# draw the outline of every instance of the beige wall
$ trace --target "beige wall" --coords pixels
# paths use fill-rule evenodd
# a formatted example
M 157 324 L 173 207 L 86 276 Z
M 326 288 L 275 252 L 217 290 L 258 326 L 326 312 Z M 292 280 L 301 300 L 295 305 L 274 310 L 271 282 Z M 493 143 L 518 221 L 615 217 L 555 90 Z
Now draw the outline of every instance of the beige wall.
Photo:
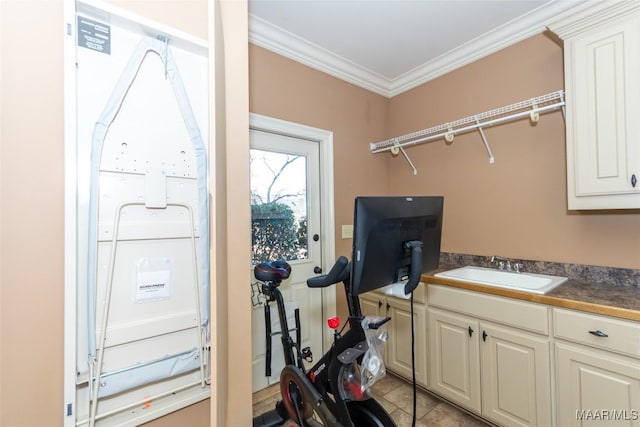
M 450 147 L 440 140 L 407 149 L 419 172 L 415 177 L 402 157 L 393 158 L 387 153 L 381 155 L 391 159 L 391 186 L 394 192 L 445 195 L 445 211 L 442 250 L 449 252 L 489 255 L 497 254 L 509 257 L 640 269 L 640 211 L 581 212 L 567 211 L 566 182 L 565 127 L 560 111 L 543 115 L 534 127 L 527 119 L 484 129 L 495 158 L 495 164 L 491 165 L 478 131 L 457 136 Z M 390 109 L 390 137 L 437 125 L 562 89 L 563 85 L 563 49 L 544 35 L 538 35 L 469 65 L 392 99 Z
M 249 50 L 249 76 L 250 112 L 319 128 L 333 132 L 334 169 L 334 197 L 336 257 L 344 255 L 350 258 L 352 240 L 341 238 L 341 224 L 353 224 L 353 209 L 354 197 L 358 195 L 389 195 L 389 162 L 386 158 L 369 155 L 369 143 L 383 139 L 386 135 L 388 124 L 388 100 L 380 96 L 251 44 Z M 342 289 L 337 289 L 337 313 L 344 317 L 347 311 Z M 334 260 L 328 260 L 326 265 L 330 265 Z
M 0 227 L 1 257 L 0 288 L 1 296 L 0 317 L 1 321 L 0 348 L 0 426 L 46 426 L 55 418 L 60 425 L 62 420 L 63 312 L 64 223 L 63 203 L 64 197 L 62 56 L 62 8 L 59 2 L 2 1 L 0 29 L 2 64 L 1 79 L 0 166 L 0 204 L 2 213 Z M 25 46 L 41 46 L 44 40 L 47 48 L 25 50 Z
M 388 100 L 377 96 L 257 47 L 250 46 L 250 111 L 333 130 L 340 137 L 344 126 L 350 137 L 337 139 L 335 183 L 336 187 L 336 229 L 337 253 L 348 255 L 351 242 L 339 239 L 340 225 L 352 219 L 352 198 L 357 195 L 380 194 L 421 194 L 446 196 L 442 251 L 487 255 L 499 254 L 507 257 L 632 268 L 640 268 L 640 210 L 585 212 L 568 211 L 566 207 L 566 168 L 564 122 L 560 111 L 542 115 L 539 124 L 532 126 L 527 119 L 484 129 L 495 158 L 495 164 L 489 164 L 487 154 L 478 131 L 460 135 L 448 146 L 441 140 L 406 149 L 418 170 L 416 177 L 402 155 L 393 158 L 389 153 L 370 155 L 368 143 L 430 127 L 562 89 L 563 85 L 562 48 L 545 35 L 538 35 Z M 367 121 L 365 111 L 371 111 L 375 120 Z
M 350 257 L 351 239 L 343 240 L 340 234 L 341 224 L 353 224 L 353 198 L 358 195 L 385 195 L 389 193 L 389 163 L 387 158 L 369 155 L 369 143 L 383 139 L 388 129 L 388 99 L 253 45 L 249 45 L 250 112 L 328 130 L 333 132 L 334 168 L 334 187 L 336 256 L 343 255 Z

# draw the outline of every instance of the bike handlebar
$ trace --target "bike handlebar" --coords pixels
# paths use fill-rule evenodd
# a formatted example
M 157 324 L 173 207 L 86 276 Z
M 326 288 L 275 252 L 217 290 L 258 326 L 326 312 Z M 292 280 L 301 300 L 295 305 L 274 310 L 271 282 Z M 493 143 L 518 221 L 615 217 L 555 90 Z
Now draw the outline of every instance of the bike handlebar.
M 411 250 L 411 261 L 410 272 L 408 281 L 405 285 L 404 290 L 405 295 L 407 295 L 414 291 L 418 285 L 420 281 L 422 266 L 422 248 L 423 244 L 422 241 L 409 241 L 404 244 L 406 248 Z
M 307 280 L 307 285 L 311 288 L 320 288 L 329 286 L 348 279 L 350 274 L 350 267 L 348 259 L 344 256 L 340 256 L 328 274 L 312 277 Z

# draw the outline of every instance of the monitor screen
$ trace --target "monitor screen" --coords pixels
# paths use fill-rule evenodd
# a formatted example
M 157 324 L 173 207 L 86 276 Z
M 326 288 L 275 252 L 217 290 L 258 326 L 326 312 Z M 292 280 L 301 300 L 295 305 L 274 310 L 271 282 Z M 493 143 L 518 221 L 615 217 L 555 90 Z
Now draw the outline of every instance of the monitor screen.
M 439 263 L 443 208 L 443 196 L 391 196 L 389 197 L 357 197 L 355 201 L 351 288 L 351 295 L 358 295 L 394 283 L 402 281 L 408 277 L 411 265 L 411 250 L 405 247 L 407 242 L 422 241 L 422 264 L 420 274 L 436 269 Z

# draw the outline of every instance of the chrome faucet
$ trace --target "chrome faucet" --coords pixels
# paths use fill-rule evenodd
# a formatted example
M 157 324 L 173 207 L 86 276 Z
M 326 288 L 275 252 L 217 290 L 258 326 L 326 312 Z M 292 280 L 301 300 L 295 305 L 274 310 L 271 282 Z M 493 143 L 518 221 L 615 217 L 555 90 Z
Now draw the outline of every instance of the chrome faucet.
M 497 256 L 492 256 L 489 263 L 496 263 L 498 269 L 502 271 L 506 271 L 510 272 L 513 271 L 517 273 L 520 273 L 524 271 L 523 269 L 524 267 L 522 263 L 517 263 L 511 264 L 511 260 L 507 259 Z
M 497 264 L 497 268 L 500 270 L 505 270 L 505 268 L 509 271 L 511 270 L 511 266 L 510 261 L 498 256 L 492 256 L 490 261 L 492 264 L 495 263 Z

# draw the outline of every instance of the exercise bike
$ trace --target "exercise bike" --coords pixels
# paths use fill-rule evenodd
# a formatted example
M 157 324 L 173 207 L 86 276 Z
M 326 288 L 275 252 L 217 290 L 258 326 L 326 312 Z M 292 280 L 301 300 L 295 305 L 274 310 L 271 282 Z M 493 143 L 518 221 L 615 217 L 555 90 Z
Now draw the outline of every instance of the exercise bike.
M 283 297 L 278 287 L 290 275 L 291 267 L 284 261 L 260 263 L 253 268 L 256 279 L 262 282 L 262 292 L 267 299 L 264 310 L 269 311 L 269 302 L 276 301 L 281 328 L 281 339 L 284 352 L 285 366 L 280 375 L 280 388 L 282 400 L 278 402 L 275 409 L 253 419 L 253 427 L 261 427 L 282 425 L 288 418 L 302 427 L 310 426 L 341 427 L 396 427 L 394 421 L 378 402 L 362 387 L 359 367 L 368 348 L 366 332 L 362 325 L 363 317 L 358 297 L 351 294 L 349 285 L 351 265 L 345 257 L 340 256 L 328 274 L 307 279 L 307 285 L 311 288 L 323 288 L 340 282 L 344 283 L 349 313 L 348 331 L 341 335 L 336 324 L 329 325 L 334 329 L 334 341 L 327 353 L 310 369 L 305 369 L 304 360 L 310 360 L 310 350 L 300 348 L 299 321 L 296 326 L 298 339 L 295 343 L 289 332 Z M 387 317 L 366 325 L 367 329 L 375 330 L 391 319 Z

